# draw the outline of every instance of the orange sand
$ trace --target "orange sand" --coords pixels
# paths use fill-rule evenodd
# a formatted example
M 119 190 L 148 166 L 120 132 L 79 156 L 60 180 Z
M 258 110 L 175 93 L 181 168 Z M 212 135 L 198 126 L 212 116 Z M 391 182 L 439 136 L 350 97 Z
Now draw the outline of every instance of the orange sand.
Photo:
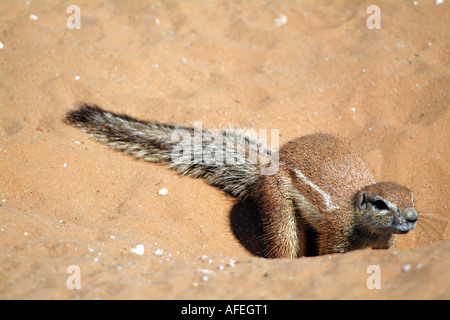
M 81 30 L 69 30 L 66 26 L 68 2 L 9 0 L 0 3 L 0 142 L 0 299 L 84 299 L 103 298 L 207 299 L 390 298 L 450 298 L 449 219 L 449 113 L 450 1 L 435 6 L 434 1 L 377 1 L 381 9 L 381 30 L 368 30 L 366 9 L 374 1 L 352 1 L 351 6 L 340 1 L 185 1 L 77 1 L 81 11 Z M 363 250 L 337 255 L 289 260 L 267 260 L 258 257 L 253 205 L 239 202 L 199 180 L 179 176 L 166 168 L 133 160 L 88 139 L 86 135 L 60 121 L 76 100 L 99 104 L 106 109 L 146 119 L 189 126 L 201 120 L 204 128 L 236 127 L 280 130 L 280 142 L 314 132 L 332 132 L 350 139 L 368 161 L 379 181 L 392 180 L 412 188 L 419 217 L 417 229 L 399 237 L 393 250 Z M 80 267 L 82 289 L 68 290 L 66 268 L 72 264 Z M 380 264 L 381 290 L 367 289 L 367 267 Z M 145 245 L 143 256 L 130 252 L 139 244 Z M 288 18 L 284 26 L 274 23 L 282 14 Z M 168 188 L 168 195 L 158 197 L 157 190 Z M 157 249 L 163 250 L 160 256 L 152 252 Z

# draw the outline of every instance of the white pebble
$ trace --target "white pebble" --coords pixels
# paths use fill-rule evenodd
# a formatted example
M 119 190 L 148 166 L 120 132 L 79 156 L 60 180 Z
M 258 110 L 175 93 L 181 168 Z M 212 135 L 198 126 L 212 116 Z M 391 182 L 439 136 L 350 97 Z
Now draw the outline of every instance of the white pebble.
M 74 143 L 79 145 L 81 143 L 78 141 L 74 141 Z
M 234 259 L 230 259 L 230 260 L 227 264 L 227 266 L 234 267 L 235 267 L 235 260 Z
M 287 23 L 287 17 L 281 14 L 279 14 L 279 18 L 275 19 L 273 20 L 275 21 L 273 21 L 275 25 L 279 27 Z
M 63 166 L 65 169 L 67 167 L 67 163 L 64 163 Z
M 211 270 L 207 269 L 197 269 L 197 272 L 200 273 L 207 275 L 211 275 L 215 274 L 215 272 Z
M 163 250 L 158 248 L 159 249 L 155 249 L 153 252 L 154 255 L 158 257 L 161 257 L 164 253 L 164 251 Z
M 160 189 L 158 192 L 157 192 L 159 196 L 162 196 L 167 194 L 168 192 L 169 191 L 165 188 Z
M 439 5 L 444 3 L 444 0 L 435 0 L 435 5 Z
M 36 15 L 32 14 L 30 14 L 29 17 L 30 19 L 35 21 L 39 19 L 38 18 Z
M 80 76 L 75 76 L 74 79 L 76 81 L 78 81 L 80 78 Z
M 26 232 L 25 231 L 24 236 L 27 236 L 28 234 L 28 232 Z
M 115 239 L 117 238 L 113 235 L 111 235 L 110 237 L 111 239 Z
M 145 250 L 144 245 L 140 244 L 139 244 L 135 247 L 137 248 L 132 248 L 131 251 L 132 252 L 139 255 L 143 255 Z
M 406 272 L 410 270 L 411 269 L 411 265 L 410 264 L 406 264 L 402 267 L 402 271 Z
M 155 22 L 156 25 L 159 25 L 160 23 L 160 21 L 157 17 L 154 22 Z
M 4 45 L 1 41 L 0 44 L 0 50 L 4 48 Z
M 356 110 L 353 106 L 351 109 L 354 113 Z

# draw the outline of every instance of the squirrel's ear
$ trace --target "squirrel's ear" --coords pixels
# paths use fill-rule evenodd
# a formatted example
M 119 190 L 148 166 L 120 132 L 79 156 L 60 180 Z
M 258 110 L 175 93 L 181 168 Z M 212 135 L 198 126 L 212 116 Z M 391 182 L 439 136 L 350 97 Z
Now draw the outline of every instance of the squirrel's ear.
M 358 197 L 357 201 L 358 207 L 361 211 L 362 210 L 366 208 L 366 202 L 367 204 L 366 197 L 366 196 L 364 192 L 361 192 Z

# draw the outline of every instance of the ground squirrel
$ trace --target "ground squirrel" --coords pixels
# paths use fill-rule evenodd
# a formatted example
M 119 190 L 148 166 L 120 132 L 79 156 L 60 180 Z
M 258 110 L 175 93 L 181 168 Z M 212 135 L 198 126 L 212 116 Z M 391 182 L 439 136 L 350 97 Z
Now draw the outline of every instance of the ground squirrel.
M 418 217 L 414 208 L 413 197 L 409 189 L 392 182 L 376 183 L 371 172 L 366 164 L 347 142 L 330 134 L 321 133 L 304 136 L 288 142 L 277 151 L 273 151 L 267 146 L 256 139 L 232 129 L 220 129 L 224 153 L 241 148 L 246 156 L 254 150 L 268 159 L 229 164 L 199 161 L 195 153 L 204 153 L 212 138 L 195 137 L 194 128 L 183 127 L 139 120 L 126 115 L 105 111 L 98 107 L 84 104 L 66 115 L 65 122 L 80 128 L 94 139 L 112 148 L 146 161 L 164 164 L 182 174 L 204 179 L 209 183 L 240 199 L 250 198 L 259 206 L 264 232 L 265 256 L 275 258 L 280 257 L 293 258 L 303 256 L 312 251 L 306 247 L 312 244 L 317 254 L 342 253 L 351 250 L 369 247 L 376 248 L 388 248 L 393 244 L 394 234 L 403 234 L 414 228 Z M 173 139 L 173 133 L 193 138 L 190 142 L 194 152 L 184 161 L 173 161 L 173 151 L 179 142 Z M 272 174 L 261 174 L 261 170 L 269 165 L 271 161 L 278 161 L 278 170 Z M 195 149 L 195 143 L 200 143 L 200 148 Z

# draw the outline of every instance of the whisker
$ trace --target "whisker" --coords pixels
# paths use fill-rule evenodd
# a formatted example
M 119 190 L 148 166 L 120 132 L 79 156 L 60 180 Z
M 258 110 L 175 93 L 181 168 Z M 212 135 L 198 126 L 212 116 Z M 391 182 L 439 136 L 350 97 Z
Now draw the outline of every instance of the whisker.
M 419 220 L 416 227 L 416 231 L 418 236 L 425 236 L 428 243 L 430 240 L 434 241 L 438 240 L 442 240 L 444 237 L 444 235 L 448 222 L 442 223 L 442 220 L 433 218 L 434 217 L 428 217 L 426 216 Z
M 432 221 L 445 222 L 443 223 L 448 224 L 449 220 L 442 217 L 436 216 L 431 216 L 423 214 L 418 217 L 421 219 L 430 220 Z

